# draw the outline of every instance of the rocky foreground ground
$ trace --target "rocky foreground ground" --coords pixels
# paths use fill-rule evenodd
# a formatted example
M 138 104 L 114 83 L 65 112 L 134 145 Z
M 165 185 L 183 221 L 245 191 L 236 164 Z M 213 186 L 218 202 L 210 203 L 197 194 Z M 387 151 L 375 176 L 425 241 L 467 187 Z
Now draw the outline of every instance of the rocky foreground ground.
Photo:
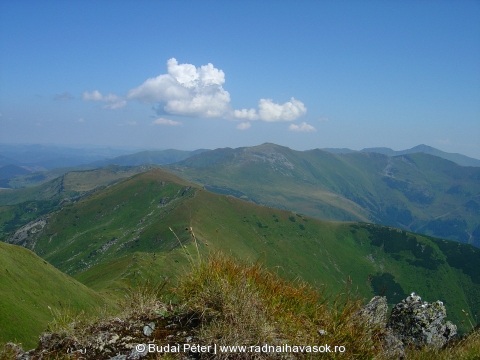
M 12 359 L 23 360 L 48 359 L 97 359 L 126 360 L 158 358 L 162 356 L 185 359 L 222 358 L 281 358 L 316 357 L 311 353 L 257 353 L 253 354 L 228 352 L 219 354 L 212 343 L 206 343 L 199 335 L 199 329 L 202 325 L 200 315 L 193 313 L 183 312 L 172 305 L 168 306 L 159 302 L 147 312 L 122 319 L 118 318 L 97 322 L 77 331 L 58 333 L 43 333 L 36 348 L 26 352 L 18 345 L 8 344 L 6 348 Z M 423 301 L 420 296 L 413 293 L 394 306 L 389 317 L 386 297 L 376 296 L 355 314 L 355 320 L 374 329 L 382 345 L 382 350 L 379 356 L 384 358 L 399 359 L 405 358 L 405 351 L 407 347 L 421 348 L 426 347 L 441 349 L 456 337 L 456 326 L 446 319 L 446 309 L 441 301 L 430 303 Z M 318 328 L 319 335 L 327 336 L 327 330 Z M 348 353 L 348 343 L 343 351 Z

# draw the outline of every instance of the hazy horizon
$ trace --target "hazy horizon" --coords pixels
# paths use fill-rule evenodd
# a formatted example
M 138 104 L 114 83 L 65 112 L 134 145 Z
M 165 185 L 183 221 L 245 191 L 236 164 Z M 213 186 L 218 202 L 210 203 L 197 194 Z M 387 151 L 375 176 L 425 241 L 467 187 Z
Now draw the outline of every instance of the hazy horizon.
M 259 146 L 268 142 L 260 143 L 247 146 L 229 146 L 213 148 L 177 148 L 171 147 L 167 148 L 157 147 L 114 146 L 95 144 L 74 144 L 36 143 L 4 143 L 0 143 L 0 147 L 5 146 L 17 147 L 43 146 L 47 147 L 71 149 L 76 150 L 109 150 L 116 151 L 121 154 L 113 155 L 114 156 L 133 154 L 137 152 L 148 151 L 181 150 L 179 151 L 212 150 L 226 148 L 237 148 Z M 333 147 L 301 148 L 289 147 L 291 146 L 274 143 L 273 144 L 289 148 L 295 151 L 305 151 L 317 149 L 323 150 L 327 149 L 338 150 L 343 150 L 362 151 L 368 149 L 375 149 L 386 148 L 395 151 L 401 151 L 408 150 L 420 146 L 428 146 L 446 153 L 463 155 L 475 159 L 480 160 L 480 158 L 476 158 L 465 154 L 449 152 L 437 147 L 433 147 L 427 144 L 418 144 L 409 148 L 393 148 L 382 146 L 373 146 L 355 149 L 343 147 Z
M 186 150 L 250 146 L 269 142 L 299 150 L 322 148 L 349 148 L 355 150 L 374 147 L 386 147 L 401 151 L 423 144 L 448 152 L 480 159 L 480 1 L 453 2 L 305 1 L 246 1 L 242 2 L 190 1 L 135 2 L 127 0 L 93 3 L 45 1 L 0 2 L 0 143 L 59 144 L 63 146 L 98 146 L 139 149 L 177 149 Z

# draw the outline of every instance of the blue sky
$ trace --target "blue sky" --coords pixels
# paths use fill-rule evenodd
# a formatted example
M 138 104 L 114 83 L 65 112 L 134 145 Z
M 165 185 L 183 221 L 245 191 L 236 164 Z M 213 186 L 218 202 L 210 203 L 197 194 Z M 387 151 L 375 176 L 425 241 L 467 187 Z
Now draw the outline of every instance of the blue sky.
M 248 146 L 272 141 L 298 150 L 328 147 L 360 148 L 379 146 L 403 149 L 423 143 L 451 152 L 457 152 L 480 158 L 480 1 L 345 1 L 143 1 L 24 1 L 5 0 L 0 2 L 0 142 L 186 149 Z

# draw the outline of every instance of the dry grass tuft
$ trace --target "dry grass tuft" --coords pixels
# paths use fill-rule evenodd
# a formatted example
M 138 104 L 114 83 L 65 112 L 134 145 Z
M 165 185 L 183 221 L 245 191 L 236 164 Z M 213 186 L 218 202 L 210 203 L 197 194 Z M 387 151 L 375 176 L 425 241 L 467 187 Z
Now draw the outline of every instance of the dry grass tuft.
M 168 281 L 166 278 L 156 283 L 146 280 L 139 284 L 135 284 L 125 289 L 125 293 L 123 297 L 119 302 L 118 306 L 122 311 L 121 317 L 125 318 L 143 315 L 154 315 L 150 313 L 159 308 L 159 304 L 161 304 L 165 287 Z
M 452 359 L 459 360 L 476 360 L 480 359 L 480 329 L 478 329 L 473 331 L 467 336 L 445 348 L 439 350 L 426 348 L 421 350 L 415 349 L 410 349 L 407 352 L 407 359 L 412 360 L 428 360 L 432 359 L 441 360 L 448 360 Z
M 215 254 L 206 261 L 199 264 L 182 280 L 177 290 L 179 297 L 185 301 L 187 307 L 201 318 L 203 324 L 198 337 L 205 343 L 221 345 L 280 345 L 284 344 L 295 345 L 342 345 L 346 347 L 346 351 L 341 358 L 372 358 L 379 350 L 373 332 L 355 321 L 355 315 L 362 305 L 349 291 L 338 296 L 332 307 L 319 292 L 304 282 L 288 282 L 258 265 L 247 265 L 241 264 L 221 254 Z

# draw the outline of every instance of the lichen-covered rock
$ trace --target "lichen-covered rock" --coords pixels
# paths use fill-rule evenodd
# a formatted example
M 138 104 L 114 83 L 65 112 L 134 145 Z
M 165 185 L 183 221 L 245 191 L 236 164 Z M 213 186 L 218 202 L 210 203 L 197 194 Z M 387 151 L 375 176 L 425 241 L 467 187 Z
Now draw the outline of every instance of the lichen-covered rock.
M 376 296 L 371 299 L 369 303 L 362 308 L 359 312 L 358 315 L 364 322 L 370 326 L 375 327 L 385 327 L 387 323 L 387 318 L 388 306 L 386 297 Z
M 403 343 L 393 332 L 390 328 L 386 328 L 382 335 L 383 351 L 384 356 L 389 359 L 405 359 L 405 348 Z
M 423 301 L 420 296 L 413 293 L 393 307 L 391 315 L 387 325 L 400 340 L 406 345 L 413 345 L 418 347 L 429 346 L 437 348 L 443 347 L 450 339 L 456 335 L 456 326 L 450 322 L 445 322 L 446 312 L 445 307 L 441 301 L 437 301 L 430 303 Z
M 392 330 L 386 327 L 387 323 L 387 319 L 388 307 L 387 298 L 383 296 L 376 296 L 357 313 L 357 320 L 368 326 L 373 331 L 382 339 L 382 351 L 385 356 L 390 359 L 401 359 L 405 357 L 405 352 L 403 343 L 392 331 Z

